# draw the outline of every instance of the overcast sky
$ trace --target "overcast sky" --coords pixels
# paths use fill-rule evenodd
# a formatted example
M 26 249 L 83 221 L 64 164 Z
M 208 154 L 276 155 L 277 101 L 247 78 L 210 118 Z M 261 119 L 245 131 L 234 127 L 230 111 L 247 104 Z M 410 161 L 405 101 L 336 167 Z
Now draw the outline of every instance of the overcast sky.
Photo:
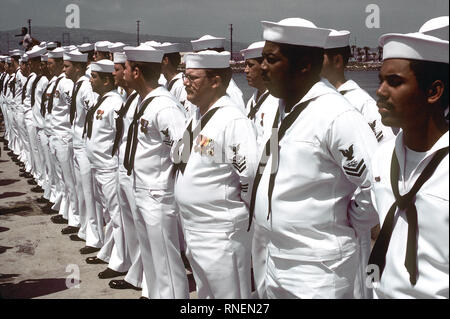
M 41 26 L 65 26 L 67 14 L 65 10 L 68 4 L 77 4 L 80 9 L 80 27 L 84 28 L 130 32 L 136 32 L 136 20 L 141 20 L 141 34 L 148 34 L 197 38 L 205 34 L 225 37 L 229 38 L 229 24 L 233 24 L 233 40 L 248 43 L 263 39 L 260 20 L 277 21 L 287 17 L 300 17 L 310 20 L 320 27 L 339 29 L 346 29 L 352 31 L 351 44 L 363 45 L 376 46 L 379 35 L 389 32 L 415 32 L 426 20 L 449 13 L 449 0 L 146 0 L 68 0 L 0 0 L 0 30 L 11 30 L 27 24 L 27 19 L 32 18 L 32 25 Z M 368 15 L 365 8 L 370 4 L 377 4 L 380 9 L 380 28 L 367 28 L 365 22 Z

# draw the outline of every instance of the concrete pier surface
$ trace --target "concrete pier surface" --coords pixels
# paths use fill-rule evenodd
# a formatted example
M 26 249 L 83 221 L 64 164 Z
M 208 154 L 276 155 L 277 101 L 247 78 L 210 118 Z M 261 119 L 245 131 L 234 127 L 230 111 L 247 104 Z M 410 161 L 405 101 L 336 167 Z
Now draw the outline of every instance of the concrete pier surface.
M 93 265 L 85 263 L 86 258 L 95 254 L 82 255 L 79 251 L 86 243 L 71 241 L 68 235 L 61 234 L 61 229 L 67 226 L 66 224 L 54 224 L 50 219 L 52 215 L 46 214 L 41 210 L 46 204 L 39 204 L 36 200 L 43 194 L 30 191 L 34 186 L 27 184 L 28 179 L 19 176 L 19 166 L 14 163 L 3 147 L 5 142 L 0 142 L 1 151 L 0 162 L 0 299 L 24 299 L 33 298 L 56 299 L 137 299 L 141 297 L 141 291 L 128 289 L 122 290 L 111 289 L 108 284 L 111 279 L 98 279 L 98 273 L 106 269 L 107 264 Z M 189 275 L 191 298 L 196 298 L 195 285 L 192 275 Z M 0 138 L 4 132 L 3 123 L 0 123 Z M 112 279 L 123 279 L 122 275 Z

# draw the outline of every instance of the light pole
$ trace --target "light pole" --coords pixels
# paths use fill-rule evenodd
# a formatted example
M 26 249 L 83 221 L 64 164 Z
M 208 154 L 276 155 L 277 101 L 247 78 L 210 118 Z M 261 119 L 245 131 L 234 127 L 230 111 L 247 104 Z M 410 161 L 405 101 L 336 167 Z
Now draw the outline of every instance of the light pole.
M 234 25 L 230 24 L 230 50 L 231 58 L 233 61 L 233 26 Z
M 141 45 L 140 44 L 139 33 L 139 28 L 140 20 L 135 21 L 137 22 L 137 46 Z
M 28 19 L 28 24 L 29 34 L 31 37 L 31 23 L 32 19 Z

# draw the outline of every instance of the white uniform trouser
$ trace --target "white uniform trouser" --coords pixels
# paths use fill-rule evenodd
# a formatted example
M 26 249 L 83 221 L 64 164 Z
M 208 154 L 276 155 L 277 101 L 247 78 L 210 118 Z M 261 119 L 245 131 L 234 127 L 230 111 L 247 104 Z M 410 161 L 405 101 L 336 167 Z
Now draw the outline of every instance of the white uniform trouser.
M 10 109 L 9 116 L 9 117 L 11 125 L 11 138 L 9 141 L 8 147 L 12 150 L 15 155 L 19 155 L 20 154 L 19 141 L 18 143 L 19 135 L 18 126 L 16 118 L 16 113 L 14 108 L 10 106 L 9 111 Z
M 77 184 L 77 196 L 81 195 L 84 200 L 84 210 L 80 207 L 80 229 L 77 236 L 86 240 L 86 245 L 91 247 L 102 248 L 104 236 L 103 229 L 103 211 L 101 210 L 97 211 L 94 196 L 94 183 L 91 165 L 86 153 L 85 147 L 74 147 L 74 168 Z
M 251 232 L 247 232 L 243 227 L 232 231 L 213 232 L 193 230 L 184 227 L 185 237 L 187 246 L 186 255 L 192 268 L 193 275 L 197 286 L 198 299 L 249 299 L 251 295 Z
M 306 299 L 352 299 L 353 295 L 356 270 L 358 262 L 358 252 L 337 260 L 317 261 L 307 261 L 274 257 L 268 251 L 266 283 L 267 295 L 268 299 L 293 299 L 297 298 Z
M 366 269 L 371 250 L 371 232 L 370 231 L 358 237 L 359 255 L 359 263 L 356 275 L 355 282 L 354 293 L 354 297 L 358 299 L 373 299 L 373 291 L 367 287 L 365 282 L 367 277 L 366 273 Z
M 31 167 L 29 159 L 29 144 L 28 133 L 26 128 L 24 114 L 22 111 L 18 111 L 17 114 L 17 119 L 19 135 L 19 140 L 20 154 L 19 159 L 25 164 L 25 168 L 26 172 L 31 172 Z
M 33 136 L 30 136 L 30 142 L 35 145 L 31 147 L 34 153 L 33 153 L 36 160 L 36 167 L 38 171 L 37 177 L 41 186 L 44 191 L 43 197 L 50 200 L 50 190 L 47 173 L 47 167 L 46 169 L 44 150 L 42 146 L 40 128 L 37 127 L 33 121 L 34 135 L 32 131 Z M 34 139 L 33 142 L 31 140 Z
M 136 287 L 142 287 L 143 267 L 139 244 L 139 240 L 135 224 L 135 219 L 137 220 L 136 204 L 133 189 L 133 176 L 128 176 L 126 171 L 119 169 L 119 188 L 118 193 L 125 238 L 125 240 L 127 247 L 128 255 L 131 265 L 124 280 Z
M 38 152 L 37 141 L 36 128 L 33 120 L 31 111 L 25 113 L 25 125 L 26 127 L 29 146 L 29 158 L 31 165 L 31 172 L 36 180 L 38 185 L 42 187 L 42 180 L 41 176 L 42 172 L 41 164 Z
M 93 168 L 92 172 L 94 179 L 94 196 L 98 206 L 102 205 L 106 224 L 104 242 L 103 246 L 97 255 L 98 258 L 109 263 L 108 267 L 113 270 L 120 272 L 128 271 L 130 264 L 126 256 L 127 253 L 120 210 L 117 193 L 118 191 L 118 172 L 117 168 L 113 169 L 103 169 Z
M 50 156 L 50 160 L 54 168 L 56 188 L 57 200 L 52 208 L 56 210 L 59 210 L 59 214 L 63 216 L 65 219 L 69 219 L 70 202 L 68 199 L 68 195 L 65 191 L 65 189 L 62 170 L 58 160 L 56 156 L 57 151 L 55 145 L 56 137 L 52 136 L 49 139 Z
M 54 204 L 58 201 L 60 201 L 57 196 L 55 174 L 56 174 L 54 164 L 52 162 L 48 136 L 42 128 L 37 128 L 38 139 L 40 144 L 43 157 L 43 161 L 45 168 L 44 166 L 46 176 L 47 186 L 44 193 L 44 197 Z M 45 197 L 46 194 L 48 194 L 48 197 Z M 58 208 L 59 210 L 59 203 Z
M 71 147 L 70 142 L 65 140 L 61 136 L 56 135 L 52 140 L 55 150 L 55 154 L 62 172 L 62 175 L 64 187 L 64 193 L 66 198 L 69 202 L 68 221 L 68 226 L 80 227 L 80 220 L 78 207 L 78 203 L 75 185 L 73 169 L 73 156 Z
M 173 192 L 168 192 L 165 190 L 153 190 L 139 189 L 135 188 L 135 194 L 138 220 L 136 224 L 139 240 L 143 265 L 150 299 L 185 299 L 189 298 L 189 292 L 186 272 L 180 255 L 179 240 L 177 226 L 177 217 L 174 200 Z
M 267 298 L 266 291 L 265 277 L 266 273 L 267 250 L 268 236 L 268 231 L 264 228 L 260 226 L 253 222 L 254 230 L 252 241 L 252 258 L 253 272 L 255 284 L 256 291 L 255 292 L 254 297 L 258 299 L 263 299 Z

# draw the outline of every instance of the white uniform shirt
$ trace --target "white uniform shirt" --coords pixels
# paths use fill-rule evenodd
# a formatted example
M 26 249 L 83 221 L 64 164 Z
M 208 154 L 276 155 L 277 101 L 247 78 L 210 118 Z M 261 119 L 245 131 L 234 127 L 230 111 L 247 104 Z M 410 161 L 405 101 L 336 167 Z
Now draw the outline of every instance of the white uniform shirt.
M 363 116 L 366 120 L 376 137 L 379 143 L 384 142 L 391 139 L 395 137 L 395 136 L 391 128 L 384 126 L 381 121 L 381 116 L 378 111 L 378 106 L 377 108 L 376 102 L 366 91 L 359 87 L 357 83 L 352 80 L 348 80 L 337 89 Z
M 139 111 L 144 101 L 150 98 L 155 97 L 150 103 L 143 114 L 139 119 L 139 127 L 137 135 L 138 142 L 135 156 L 134 169 L 135 187 L 151 190 L 173 190 L 173 164 L 170 156 L 170 152 L 174 142 L 181 138 L 185 124 L 186 119 L 173 95 L 163 87 L 158 87 L 149 93 L 143 100 L 139 97 L 137 110 Z
M 257 134 L 258 154 L 261 152 L 265 145 L 265 143 L 270 137 L 272 133 L 272 127 L 276 112 L 278 108 L 278 99 L 269 94 L 257 111 L 253 120 L 256 130 Z M 256 105 L 260 100 L 268 91 L 267 90 L 262 94 L 258 100 L 256 99 L 257 93 L 256 89 L 252 96 L 249 100 L 246 107 L 246 113 L 248 117 L 250 111 L 252 106 Z
M 97 109 L 93 117 L 91 138 L 86 138 L 86 151 L 92 167 L 100 169 L 116 169 L 118 166 L 118 160 L 117 153 L 112 157 L 112 150 L 116 132 L 116 127 L 115 118 L 122 105 L 123 101 L 122 97 L 115 90 L 105 93 L 106 98 Z
M 79 148 L 85 146 L 85 140 L 83 137 L 83 133 L 85 124 L 86 116 L 87 111 L 96 104 L 96 100 L 94 98 L 91 84 L 86 76 L 82 76 L 76 81 L 75 85 L 81 81 L 83 81 L 78 91 L 76 98 L 76 111 L 74 120 L 72 126 L 73 142 L 73 146 Z
M 53 128 L 53 132 L 60 137 L 67 141 L 72 140 L 72 129 L 70 121 L 70 110 L 71 98 L 74 82 L 68 78 L 64 76 L 59 82 L 53 97 L 53 103 L 51 124 Z
M 37 127 L 42 129 L 44 126 L 44 120 L 45 120 L 41 113 L 41 108 L 42 96 L 46 87 L 47 87 L 49 81 L 46 76 L 42 76 L 39 80 L 36 86 L 35 95 L 35 102 L 33 106 L 32 107 L 32 112 L 33 120 L 36 126 Z
M 58 77 L 54 76 L 49 82 L 50 84 L 48 88 L 45 93 L 46 100 L 45 102 L 45 106 L 44 127 L 44 132 L 49 136 L 55 135 L 54 134 L 52 123 L 52 114 L 48 112 L 48 107 L 49 99 L 50 99 L 53 88 L 57 79 L 65 76 L 64 73 L 63 73 L 58 76 Z M 55 101 L 52 102 L 55 103 Z
M 184 174 L 178 172 L 175 190 L 175 195 L 183 220 L 183 224 L 187 229 L 207 231 L 231 231 L 246 228 L 248 224 L 248 206 L 250 201 L 252 185 L 256 170 L 257 161 L 256 132 L 253 124 L 226 94 L 218 100 L 210 109 L 219 108 L 199 134 L 194 140 L 189 160 L 185 168 Z M 200 116 L 193 118 L 192 129 L 194 130 L 200 121 Z
M 9 81 L 11 77 L 10 74 L 9 74 L 5 72 L 3 83 L 3 85 L 1 95 L 3 103 L 7 103 L 6 97 L 7 93 L 6 92 L 8 89 L 9 85 Z M 6 91 L 5 89 L 6 87 Z
M 31 119 L 32 117 L 31 95 L 31 92 L 33 84 L 37 77 L 36 72 L 35 74 L 34 72 L 29 75 L 29 79 L 26 87 L 22 89 L 25 90 L 25 96 L 23 104 L 24 115 L 25 113 L 26 117 Z
M 13 74 L 9 74 L 6 83 L 6 94 L 4 88 L 4 100 L 7 105 L 9 109 L 13 110 L 14 109 L 12 95 L 12 87 L 15 76 L 14 72 Z
M 127 95 L 126 90 L 122 87 L 118 86 L 117 89 L 117 93 L 121 96 L 124 101 L 127 99 Z
M 163 74 L 161 73 L 159 78 L 158 80 L 158 84 L 162 86 L 166 86 L 167 81 Z
M 449 155 L 447 154 L 428 181 L 423 184 L 415 198 L 418 220 L 418 249 L 417 253 L 418 269 L 418 279 L 416 285 L 412 286 L 409 279 L 409 275 L 404 264 L 406 253 L 408 226 L 405 211 L 397 209 L 394 219 L 394 228 L 387 252 L 385 268 L 375 292 L 378 298 L 449 298 Z M 396 138 L 380 146 L 372 160 L 374 181 L 372 194 L 380 219 L 380 225 L 382 225 L 391 206 L 395 202 L 390 180 L 391 160 L 394 147 L 399 163 L 399 192 L 401 196 L 409 191 L 433 156 L 441 148 L 449 146 L 449 135 L 448 131 L 439 139 L 412 173 L 410 178 L 405 178 L 405 146 L 403 142 L 403 133 L 401 130 Z
M 21 95 L 22 97 L 22 91 L 26 82 L 27 78 L 27 77 L 23 76 L 23 75 L 20 69 L 17 69 L 15 74 L 15 85 L 14 83 L 15 89 L 15 95 L 13 98 L 13 102 L 17 111 L 20 112 L 24 112 L 24 110 L 22 104 Z
M 274 156 L 270 156 L 257 191 L 255 206 L 255 217 L 258 225 L 267 229 L 269 238 L 268 248 L 272 256 L 283 258 L 310 261 L 319 261 L 339 259 L 353 254 L 356 250 L 355 229 L 366 232 L 378 223 L 378 217 L 370 201 L 371 176 L 370 169 L 371 153 L 377 146 L 376 139 L 360 113 L 355 110 L 335 89 L 326 79 L 315 84 L 299 102 L 311 101 L 286 132 L 279 144 L 278 169 L 272 196 L 272 212 L 268 221 L 268 197 L 269 177 Z M 284 118 L 284 102 L 280 100 L 280 117 Z M 359 185 L 362 191 L 356 194 L 355 201 L 350 200 Z

